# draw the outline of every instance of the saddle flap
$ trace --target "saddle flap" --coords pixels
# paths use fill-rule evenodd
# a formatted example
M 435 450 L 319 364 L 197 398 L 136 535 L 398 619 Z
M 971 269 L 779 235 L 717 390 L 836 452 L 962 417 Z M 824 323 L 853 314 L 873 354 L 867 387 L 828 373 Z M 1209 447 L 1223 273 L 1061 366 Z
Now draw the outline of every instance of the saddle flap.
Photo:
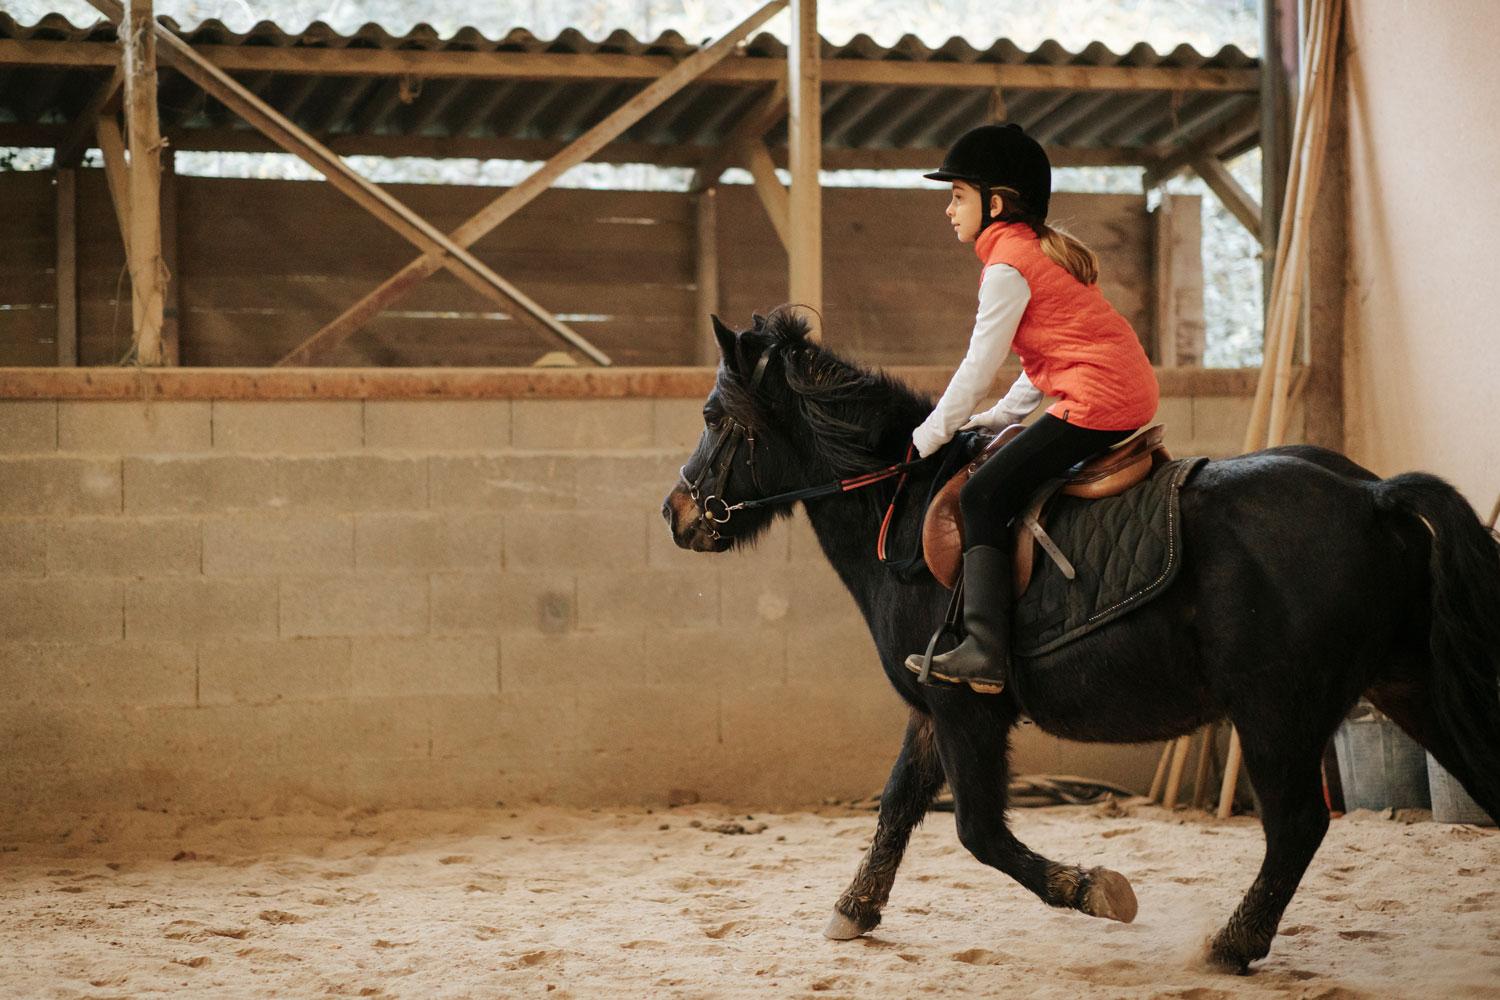
M 944 587 L 952 590 L 958 578 L 963 544 L 959 494 L 971 475 L 996 451 L 1024 431 L 1024 425 L 1015 424 L 1005 428 L 973 459 L 962 467 L 944 485 L 933 499 L 924 517 L 922 535 L 923 553 L 929 569 Z

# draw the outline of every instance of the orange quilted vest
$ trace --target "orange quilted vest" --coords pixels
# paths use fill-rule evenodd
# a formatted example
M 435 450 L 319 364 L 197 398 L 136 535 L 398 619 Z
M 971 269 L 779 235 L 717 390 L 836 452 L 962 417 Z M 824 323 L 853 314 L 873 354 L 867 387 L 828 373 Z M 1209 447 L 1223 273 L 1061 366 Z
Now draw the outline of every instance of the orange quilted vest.
M 1147 425 L 1156 413 L 1160 394 L 1157 380 L 1142 345 L 1128 321 L 1108 303 L 1097 285 L 1085 285 L 1044 253 L 1034 232 L 1024 223 L 997 222 L 984 230 L 975 241 L 976 253 L 986 266 L 1001 262 L 1017 269 L 1030 287 L 1031 298 L 1021 318 L 1012 346 L 1031 382 L 1046 395 L 1057 400 L 1046 412 L 1080 427 L 1101 430 L 1132 430 Z

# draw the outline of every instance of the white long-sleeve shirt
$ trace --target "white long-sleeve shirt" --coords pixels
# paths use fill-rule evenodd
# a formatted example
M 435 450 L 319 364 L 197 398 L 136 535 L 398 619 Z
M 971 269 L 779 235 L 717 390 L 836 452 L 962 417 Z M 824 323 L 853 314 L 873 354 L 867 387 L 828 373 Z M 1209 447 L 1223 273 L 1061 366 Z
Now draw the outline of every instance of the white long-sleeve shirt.
M 925 458 L 950 440 L 956 431 L 972 420 L 973 424 L 995 428 L 1024 419 L 1044 398 L 1023 372 L 996 406 L 981 414 L 974 414 L 974 406 L 985 396 L 1009 352 L 1014 336 L 1031 296 L 1030 287 L 1017 269 L 998 262 L 987 267 L 981 281 L 976 319 L 966 355 L 931 413 L 911 436 L 919 454 Z

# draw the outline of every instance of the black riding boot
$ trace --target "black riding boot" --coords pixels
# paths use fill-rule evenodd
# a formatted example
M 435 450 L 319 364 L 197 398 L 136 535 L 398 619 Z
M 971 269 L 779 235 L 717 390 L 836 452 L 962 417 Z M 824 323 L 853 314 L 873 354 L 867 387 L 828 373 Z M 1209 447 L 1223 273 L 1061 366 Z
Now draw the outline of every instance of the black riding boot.
M 1009 552 L 995 546 L 977 545 L 966 550 L 963 555 L 964 623 L 967 636 L 955 649 L 933 657 L 930 677 L 954 683 L 967 683 L 977 692 L 992 694 L 1002 691 L 1009 674 L 1010 624 L 1012 604 L 1012 569 Z M 905 660 L 908 669 L 921 673 L 924 656 L 914 653 Z

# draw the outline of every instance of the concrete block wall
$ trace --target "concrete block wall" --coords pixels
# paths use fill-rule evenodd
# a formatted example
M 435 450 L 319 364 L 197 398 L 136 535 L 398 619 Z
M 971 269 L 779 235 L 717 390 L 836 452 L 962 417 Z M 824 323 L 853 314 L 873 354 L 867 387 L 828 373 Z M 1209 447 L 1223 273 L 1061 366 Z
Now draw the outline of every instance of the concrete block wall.
M 715 557 L 676 550 L 657 509 L 701 430 L 699 398 L 245 401 L 0 401 L 0 798 L 7 811 L 146 807 L 231 812 L 323 806 L 659 802 L 678 787 L 711 799 L 767 807 L 865 795 L 881 786 L 899 744 L 905 710 L 883 679 L 862 622 L 801 518 L 779 525 L 754 553 Z M 1020 770 L 1085 773 L 1144 788 L 1158 748 L 1079 747 L 1026 731 L 1017 743 Z M 1208 396 L 1163 401 L 1170 443 L 1177 452 L 1233 453 L 1250 401 Z

